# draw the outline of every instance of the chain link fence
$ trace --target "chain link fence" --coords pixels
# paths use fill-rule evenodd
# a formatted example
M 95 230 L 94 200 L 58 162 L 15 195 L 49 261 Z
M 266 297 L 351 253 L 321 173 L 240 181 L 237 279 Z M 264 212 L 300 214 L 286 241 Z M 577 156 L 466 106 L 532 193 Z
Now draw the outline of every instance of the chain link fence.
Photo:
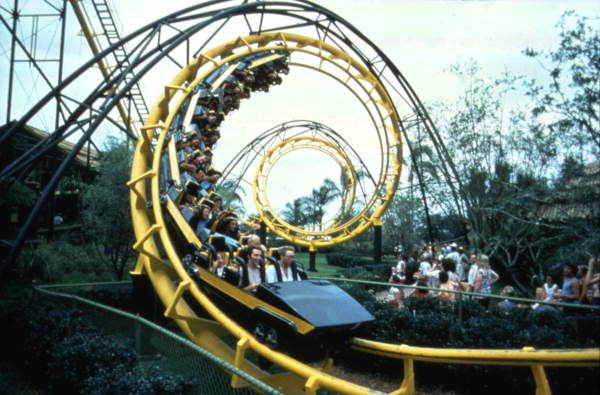
M 145 373 L 157 367 L 163 372 L 184 377 L 197 384 L 195 394 L 253 394 L 257 392 L 268 394 L 282 394 L 276 390 L 210 353 L 182 336 L 174 332 L 175 326 L 170 330 L 131 313 L 91 300 L 81 295 L 97 295 L 101 298 L 109 293 L 117 297 L 131 294 L 131 282 L 126 282 L 106 283 L 42 286 L 35 289 L 43 297 L 61 298 L 84 312 L 87 319 L 121 344 L 137 353 L 140 367 Z M 235 389 L 231 387 L 231 374 L 236 374 L 253 386 Z M 165 321 L 165 325 L 175 325 L 170 321 Z M 116 300 L 127 306 L 128 302 Z

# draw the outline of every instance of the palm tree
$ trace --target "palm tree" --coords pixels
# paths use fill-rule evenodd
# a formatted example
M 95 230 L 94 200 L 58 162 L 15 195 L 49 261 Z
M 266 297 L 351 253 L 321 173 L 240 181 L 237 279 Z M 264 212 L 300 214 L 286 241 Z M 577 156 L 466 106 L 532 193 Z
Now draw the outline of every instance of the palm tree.
M 335 221 L 343 222 L 353 217 L 357 208 L 365 205 L 364 200 L 354 195 L 354 200 L 350 202 L 346 201 L 348 197 L 346 190 L 354 187 L 359 188 L 355 191 L 360 195 L 362 191 L 362 198 L 364 198 L 365 192 L 364 186 L 363 184 L 365 179 L 370 178 L 374 183 L 368 170 L 364 167 L 355 169 L 355 178 L 354 182 L 358 185 L 352 185 L 350 171 L 346 166 L 342 166 L 340 174 L 340 186 L 338 187 L 339 195 L 342 199 L 341 206 L 341 211 Z
M 306 216 L 303 198 L 297 198 L 292 202 L 286 204 L 284 209 L 281 214 L 284 220 L 290 224 L 295 226 L 299 226 L 306 225 L 307 221 L 308 220 Z
M 238 180 L 224 180 L 217 186 L 216 191 L 223 199 L 223 207 L 230 207 L 239 214 L 245 213 L 245 208 L 243 202 L 243 196 L 245 196 L 245 191 L 239 184 Z
M 328 178 L 326 178 L 318 189 L 313 189 L 311 195 L 307 197 L 307 207 L 305 207 L 305 212 L 309 217 L 313 219 L 312 223 L 319 227 L 320 232 L 323 228 L 323 220 L 325 213 L 325 206 L 326 206 L 337 198 L 341 196 L 341 192 L 335 182 Z
M 423 145 L 420 139 L 417 146 L 408 145 L 411 156 L 411 165 L 409 169 L 409 175 L 410 195 L 412 199 L 414 196 L 413 187 L 416 175 L 420 190 L 425 213 L 430 243 L 433 241 L 433 234 L 431 220 L 429 212 L 429 207 L 427 199 L 426 189 L 428 184 L 427 177 L 432 180 L 439 180 L 432 148 L 429 146 Z

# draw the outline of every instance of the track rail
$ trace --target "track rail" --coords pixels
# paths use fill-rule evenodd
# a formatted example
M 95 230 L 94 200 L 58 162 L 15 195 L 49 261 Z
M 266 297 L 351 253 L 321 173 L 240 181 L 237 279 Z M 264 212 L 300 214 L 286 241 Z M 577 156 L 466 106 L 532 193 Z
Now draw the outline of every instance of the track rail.
M 449 364 L 486 365 L 515 366 L 526 366 L 530 367 L 536 386 L 536 395 L 551 394 L 551 388 L 544 369 L 545 366 L 557 367 L 600 367 L 600 349 L 573 349 L 541 350 L 530 347 L 524 347 L 520 349 L 448 349 L 417 347 L 406 345 L 389 344 L 365 339 L 354 338 L 351 345 L 352 349 L 369 354 L 398 359 L 403 359 L 404 378 L 401 387 L 394 394 L 413 393 L 415 389 L 414 361 Z

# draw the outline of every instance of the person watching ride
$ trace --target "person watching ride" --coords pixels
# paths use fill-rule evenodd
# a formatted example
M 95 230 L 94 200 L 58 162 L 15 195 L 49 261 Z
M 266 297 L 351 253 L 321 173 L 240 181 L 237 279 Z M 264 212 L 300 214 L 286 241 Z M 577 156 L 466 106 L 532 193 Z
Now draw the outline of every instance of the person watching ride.
M 576 270 L 574 266 L 569 264 L 563 265 L 563 279 L 562 292 L 560 296 L 561 302 L 566 303 L 576 304 L 579 302 L 580 294 L 580 285 L 579 280 L 575 277 Z M 574 311 L 568 311 L 571 313 Z

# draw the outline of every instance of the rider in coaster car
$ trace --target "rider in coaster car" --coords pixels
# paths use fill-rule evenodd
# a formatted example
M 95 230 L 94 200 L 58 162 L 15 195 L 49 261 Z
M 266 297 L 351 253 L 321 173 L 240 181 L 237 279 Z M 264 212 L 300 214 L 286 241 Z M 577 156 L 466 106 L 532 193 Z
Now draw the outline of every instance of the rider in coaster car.
M 208 127 L 203 131 L 202 136 L 202 140 L 205 148 L 208 148 L 212 150 L 217 142 L 220 138 L 221 137 L 220 132 L 218 128 Z

